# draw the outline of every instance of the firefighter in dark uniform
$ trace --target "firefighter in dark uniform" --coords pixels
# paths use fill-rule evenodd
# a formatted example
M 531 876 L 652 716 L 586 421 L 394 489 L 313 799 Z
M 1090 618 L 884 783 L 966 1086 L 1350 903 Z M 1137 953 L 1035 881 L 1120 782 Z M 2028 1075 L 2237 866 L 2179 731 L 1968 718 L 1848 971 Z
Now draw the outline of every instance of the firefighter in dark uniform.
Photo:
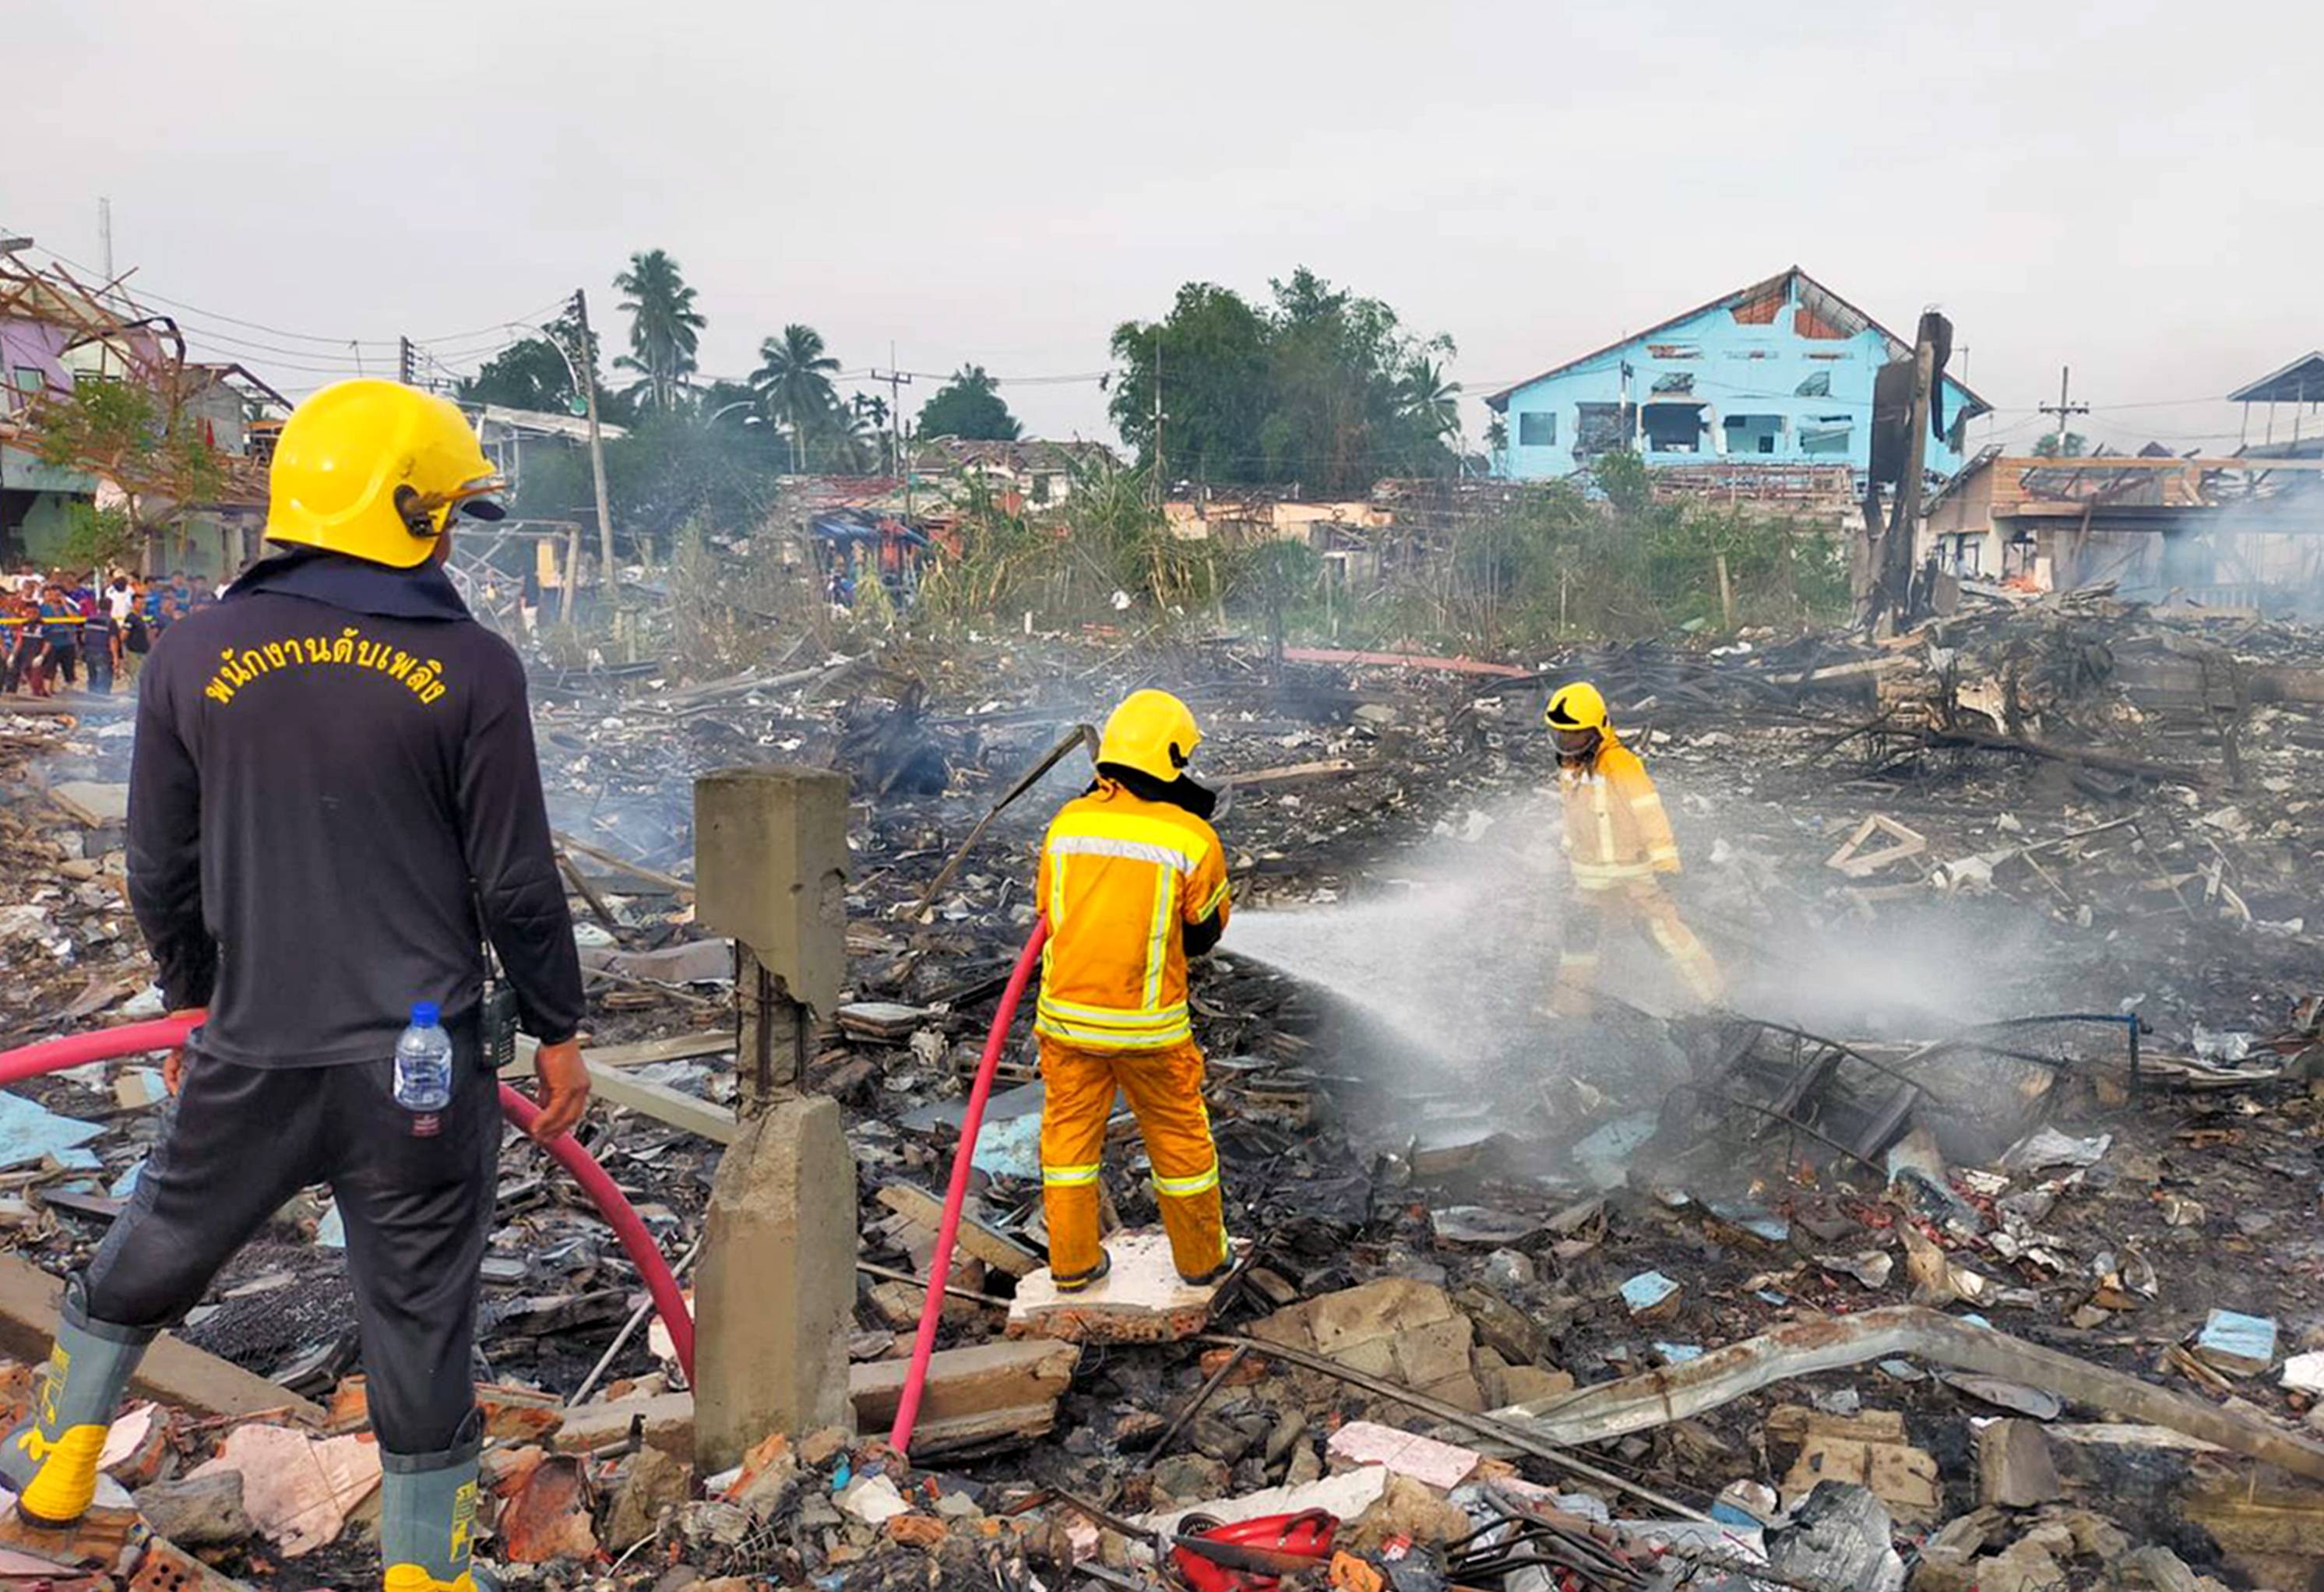
M 208 1020 L 168 1068 L 175 1118 L 106 1242 L 68 1288 L 59 1335 L 34 1410 L 0 1448 L 0 1468 L 28 1524 L 70 1523 L 89 1506 L 106 1431 L 143 1347 L 199 1300 L 219 1267 L 296 1190 L 327 1181 L 343 1213 L 374 1426 L 384 1468 L 381 1541 L 387 1592 L 466 1591 L 480 1431 L 470 1367 L 480 1264 L 493 1217 L 502 1118 L 479 1031 L 488 935 L 539 1052 L 542 1139 L 571 1128 L 589 1093 L 576 1033 L 585 1008 L 569 911 L 554 860 L 521 668 L 512 648 L 473 621 L 440 566 L 453 518 L 503 486 L 452 402 L 386 381 L 354 380 L 316 392 L 285 423 L 272 463 L 267 538 L 288 548 L 244 574 L 224 601 L 172 624 L 142 675 L 128 815 L 128 892 L 172 1009 L 208 1008 Z M 456 1046 L 452 1104 L 437 1115 L 407 1112 L 392 1095 L 395 1040 L 418 1002 L 437 1004 Z

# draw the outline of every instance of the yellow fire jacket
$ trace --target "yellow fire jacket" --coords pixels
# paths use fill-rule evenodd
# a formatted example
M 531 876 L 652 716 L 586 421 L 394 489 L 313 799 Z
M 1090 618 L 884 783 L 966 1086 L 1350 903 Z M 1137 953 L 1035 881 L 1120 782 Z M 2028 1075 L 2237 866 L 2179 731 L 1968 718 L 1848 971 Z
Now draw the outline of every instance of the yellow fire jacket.
M 1067 1044 L 1100 1050 L 1155 1050 L 1191 1039 L 1183 925 L 1200 925 L 1216 914 L 1222 927 L 1229 909 L 1229 885 L 1222 847 L 1209 823 L 1174 805 L 1142 799 L 1111 781 L 1101 780 L 1098 789 L 1065 805 L 1049 827 L 1038 865 L 1036 890 L 1048 925 L 1036 1032 Z
M 1677 873 L 1681 861 L 1665 809 L 1640 759 L 1609 733 L 1589 768 L 1560 768 L 1559 783 L 1564 817 L 1564 845 L 1577 888 L 1586 891 L 1610 890 L 1656 873 Z

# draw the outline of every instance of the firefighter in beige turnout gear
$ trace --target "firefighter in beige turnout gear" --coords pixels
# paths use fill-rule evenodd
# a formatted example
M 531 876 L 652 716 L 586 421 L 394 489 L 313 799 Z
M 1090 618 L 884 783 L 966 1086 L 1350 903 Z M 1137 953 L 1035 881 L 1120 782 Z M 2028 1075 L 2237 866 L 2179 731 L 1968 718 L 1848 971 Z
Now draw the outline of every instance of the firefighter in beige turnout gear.
M 1619 920 L 1644 933 L 1669 958 L 1693 996 L 1708 1006 L 1724 997 L 1724 980 L 1715 959 L 1684 923 L 1661 880 L 1681 871 L 1680 855 L 1661 799 L 1641 760 L 1615 735 L 1602 695 L 1588 683 L 1574 683 L 1553 694 L 1544 716 L 1556 743 L 1564 845 L 1576 892 L 1563 916 L 1562 947 L 1551 1007 L 1560 1017 L 1587 1014 L 1609 920 Z

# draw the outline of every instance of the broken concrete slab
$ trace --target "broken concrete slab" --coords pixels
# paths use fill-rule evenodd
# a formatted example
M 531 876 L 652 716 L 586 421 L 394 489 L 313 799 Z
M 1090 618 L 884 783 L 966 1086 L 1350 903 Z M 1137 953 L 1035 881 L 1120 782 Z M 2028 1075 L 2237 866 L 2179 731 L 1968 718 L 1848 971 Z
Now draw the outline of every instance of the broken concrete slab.
M 319 1405 L 165 1332 L 148 1349 L 133 1381 L 133 1388 L 143 1395 L 208 1413 L 242 1417 L 275 1413 L 320 1426 L 327 1417 Z M 33 1365 L 47 1360 L 63 1285 L 60 1280 L 15 1256 L 0 1254 L 0 1352 Z
M 126 824 L 130 787 L 125 784 L 111 784 L 85 781 L 66 781 L 51 787 L 48 793 L 51 801 L 82 828 L 101 828 Z
M 1081 1353 L 1077 1344 L 1040 1338 L 985 1343 L 942 1350 L 933 1356 L 910 1449 L 916 1459 L 980 1442 L 1008 1437 L 1035 1438 L 1048 1432 L 1056 1422 L 1057 1399 L 1068 1389 Z M 851 1367 L 848 1387 L 860 1428 L 884 1430 L 895 1418 L 909 1365 L 900 1357 Z
M 1279 1310 L 1251 1327 L 1251 1337 L 1318 1353 L 1355 1370 L 1395 1381 L 1429 1396 L 1467 1409 L 1482 1409 L 1482 1393 L 1471 1365 L 1474 1325 L 1443 1289 L 1408 1279 L 1388 1277 Z
M 2047 1438 L 2038 1422 L 2020 1419 L 1998 1419 L 1978 1428 L 1976 1438 L 1980 1504 L 2007 1508 L 2030 1508 L 2062 1497 L 2062 1489 L 2050 1451 Z
M 1914 1523 L 1932 1523 L 1941 1513 L 1941 1490 L 1937 1464 L 1932 1456 L 1890 1435 L 1901 1435 L 1901 1420 L 1876 1420 L 1814 1414 L 1807 1423 L 1799 1455 L 1781 1485 L 1786 1505 L 1794 1507 L 1822 1482 L 1836 1481 L 1867 1486 L 1895 1518 Z
M 237 1469 L 225 1468 L 153 1484 L 133 1494 L 136 1509 L 156 1533 L 187 1547 L 221 1546 L 245 1540 L 257 1529 L 244 1508 L 243 1474 Z
M 1107 1277 L 1082 1292 L 1061 1294 L 1046 1265 L 1021 1280 L 1010 1310 L 1006 1331 L 1010 1338 L 1051 1338 L 1074 1342 L 1157 1342 L 1182 1339 L 1205 1329 L 1218 1285 L 1190 1286 L 1178 1275 L 1166 1234 L 1157 1229 L 1123 1230 L 1106 1238 L 1112 1270 Z
M 912 1450 L 917 1458 L 1006 1436 L 1038 1437 L 1054 1426 L 1056 1401 L 1069 1385 L 1081 1352 L 1075 1343 L 1033 1339 L 964 1346 L 932 1355 Z M 622 1442 L 638 1422 L 642 1442 L 684 1462 L 694 1459 L 694 1395 L 685 1391 L 586 1403 L 568 1409 L 553 1441 L 557 1451 L 581 1455 Z M 895 1415 L 909 1361 L 899 1357 L 850 1366 L 847 1391 L 859 1430 L 886 1429 Z
M 586 1453 L 620 1442 L 629 1436 L 633 1424 L 640 1423 L 641 1442 L 690 1464 L 694 1456 L 694 1398 L 692 1393 L 674 1392 L 586 1403 L 564 1410 L 562 1422 L 550 1439 L 557 1451 Z

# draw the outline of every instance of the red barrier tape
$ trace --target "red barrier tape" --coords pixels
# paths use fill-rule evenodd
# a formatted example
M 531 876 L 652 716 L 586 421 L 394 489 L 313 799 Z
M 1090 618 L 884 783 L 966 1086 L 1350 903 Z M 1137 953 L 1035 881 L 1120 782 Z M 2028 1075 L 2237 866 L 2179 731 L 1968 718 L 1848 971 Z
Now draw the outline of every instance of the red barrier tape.
M 694 1372 L 695 1325 L 675 1277 L 643 1222 L 602 1166 L 568 1134 L 541 1147 L 588 1192 L 641 1274 L 690 1385 Z M 0 1052 L 0 1086 L 94 1062 L 133 1056 L 180 1047 L 206 1014 L 193 1014 L 88 1032 Z M 540 1114 L 532 1101 L 504 1083 L 498 1092 L 504 1116 L 528 1133 Z
M 925 1387 L 972 1167 L 973 1152 L 1000 1058 L 1004 1052 L 1010 1029 L 1048 933 L 1046 917 L 1038 917 L 1001 997 L 965 1109 L 936 1243 L 929 1265 L 927 1293 L 915 1340 L 911 1363 L 890 1438 L 890 1444 L 898 1453 L 907 1453 Z

